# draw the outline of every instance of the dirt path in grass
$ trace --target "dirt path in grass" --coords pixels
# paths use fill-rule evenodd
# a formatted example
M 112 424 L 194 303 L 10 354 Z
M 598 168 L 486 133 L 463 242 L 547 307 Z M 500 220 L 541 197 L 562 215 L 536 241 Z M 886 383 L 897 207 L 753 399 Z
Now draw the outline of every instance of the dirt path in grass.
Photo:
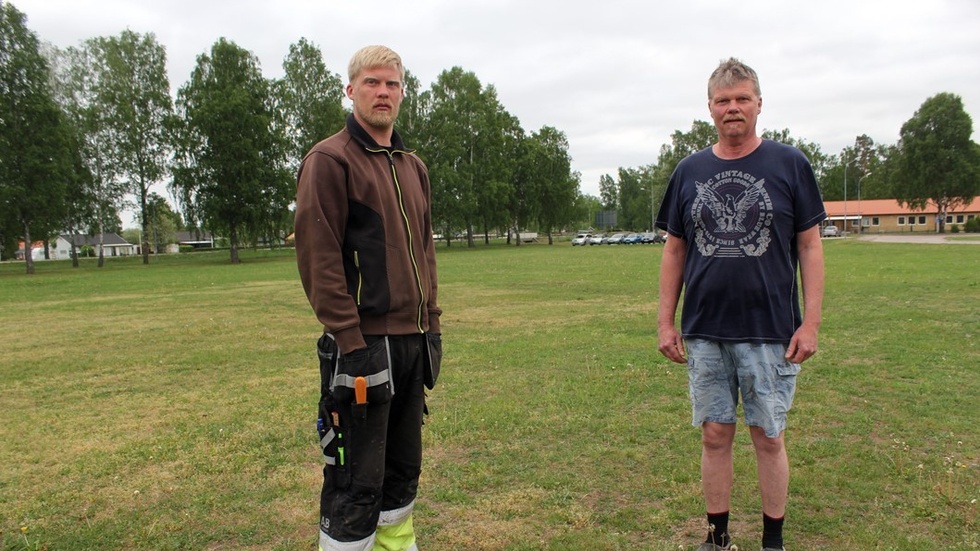
M 893 234 L 864 234 L 852 237 L 860 240 L 867 241 L 893 243 L 915 243 L 938 244 L 965 244 L 980 245 L 980 235 L 976 234 L 956 234 L 918 233 L 920 234 L 911 233 Z

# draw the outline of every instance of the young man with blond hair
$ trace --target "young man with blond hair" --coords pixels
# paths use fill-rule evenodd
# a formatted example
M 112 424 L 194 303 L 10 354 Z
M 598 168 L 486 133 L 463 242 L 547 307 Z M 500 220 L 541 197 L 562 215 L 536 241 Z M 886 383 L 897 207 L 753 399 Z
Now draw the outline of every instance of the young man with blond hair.
M 431 218 L 430 185 L 426 166 L 404 143 L 393 127 L 404 95 L 404 69 L 399 55 L 385 46 L 368 46 L 353 54 L 346 92 L 354 107 L 341 131 L 317 144 L 306 155 L 299 170 L 295 222 L 297 261 L 303 286 L 324 332 L 318 341 L 321 387 L 317 427 L 325 462 L 321 495 L 319 547 L 321 551 L 417 551 L 412 518 L 422 460 L 421 428 L 425 404 L 425 387 L 433 388 L 441 359 L 440 314 L 437 304 L 437 276 Z

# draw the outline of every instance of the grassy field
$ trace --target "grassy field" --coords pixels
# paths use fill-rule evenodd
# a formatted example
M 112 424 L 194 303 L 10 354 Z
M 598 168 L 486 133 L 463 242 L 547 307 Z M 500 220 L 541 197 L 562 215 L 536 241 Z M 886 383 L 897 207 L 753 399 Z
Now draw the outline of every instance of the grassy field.
M 102 270 L 89 260 L 76 270 L 66 262 L 40 262 L 34 277 L 23 276 L 23 263 L 0 266 L 0 550 L 315 550 L 320 458 L 313 429 L 318 379 L 313 344 L 320 331 L 303 294 L 291 252 L 243 252 L 243 265 L 229 265 L 226 252 L 153 258 L 149 267 L 134 259 L 110 259 Z M 690 425 L 685 369 L 659 356 L 654 331 L 661 245 L 572 248 L 566 244 L 440 249 L 440 290 L 446 358 L 424 431 L 425 461 L 416 521 L 422 551 L 689 550 L 705 531 L 699 481 L 699 432 Z M 820 354 L 805 364 L 787 436 L 792 469 L 786 548 L 795 550 L 967 550 L 980 548 L 980 415 L 980 248 L 970 245 L 902 245 L 837 240 L 826 243 L 827 288 Z M 743 550 L 757 550 L 762 524 L 751 445 L 743 426 L 736 442 L 736 486 L 733 502 L 733 537 Z

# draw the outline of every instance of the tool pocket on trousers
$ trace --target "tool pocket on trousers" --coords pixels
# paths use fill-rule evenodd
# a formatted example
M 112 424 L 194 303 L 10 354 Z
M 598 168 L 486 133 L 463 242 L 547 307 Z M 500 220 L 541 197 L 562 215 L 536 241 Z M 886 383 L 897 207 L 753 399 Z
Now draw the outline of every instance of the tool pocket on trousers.
M 317 422 L 317 432 L 324 459 L 324 474 L 334 487 L 342 489 L 347 488 L 351 482 L 351 476 L 348 459 L 346 455 L 348 432 L 340 413 L 340 409 L 332 396 L 328 394 L 321 397 Z
M 442 348 L 441 335 L 428 333 L 426 335 L 426 349 L 424 367 L 424 384 L 429 390 L 433 389 L 438 378 L 441 364 L 442 354 Z
M 335 368 L 338 356 L 338 348 L 333 338 L 324 333 L 317 342 L 317 354 L 319 362 L 319 367 L 321 387 L 321 398 L 328 394 L 332 375 Z
M 357 380 L 363 378 L 366 386 L 366 399 L 368 404 L 377 404 L 389 402 L 394 394 L 394 390 L 391 378 L 391 362 L 386 338 L 370 343 L 367 348 L 361 349 L 347 355 L 341 354 L 337 363 L 331 384 L 331 392 L 334 398 L 340 403 L 355 403 L 356 399 L 355 389 L 357 384 Z

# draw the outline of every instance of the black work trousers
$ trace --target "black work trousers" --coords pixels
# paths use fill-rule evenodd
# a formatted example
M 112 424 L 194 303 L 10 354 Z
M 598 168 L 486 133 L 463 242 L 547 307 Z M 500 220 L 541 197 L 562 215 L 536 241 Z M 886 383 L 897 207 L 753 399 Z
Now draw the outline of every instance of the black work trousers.
M 359 351 L 342 358 L 333 339 L 325 334 L 318 342 L 321 378 L 318 427 L 325 460 L 320 506 L 320 529 L 337 541 L 358 541 L 375 533 L 381 510 L 388 511 L 408 506 L 416 497 L 422 457 L 421 429 L 425 410 L 423 381 L 426 335 L 386 336 L 365 336 L 369 351 Z M 386 379 L 391 388 L 372 386 L 368 394 L 370 398 L 366 405 L 356 405 L 352 392 L 336 383 L 347 379 L 344 364 L 357 354 L 371 354 L 370 362 L 378 372 L 387 367 L 388 378 L 378 373 L 368 378 L 373 383 Z

